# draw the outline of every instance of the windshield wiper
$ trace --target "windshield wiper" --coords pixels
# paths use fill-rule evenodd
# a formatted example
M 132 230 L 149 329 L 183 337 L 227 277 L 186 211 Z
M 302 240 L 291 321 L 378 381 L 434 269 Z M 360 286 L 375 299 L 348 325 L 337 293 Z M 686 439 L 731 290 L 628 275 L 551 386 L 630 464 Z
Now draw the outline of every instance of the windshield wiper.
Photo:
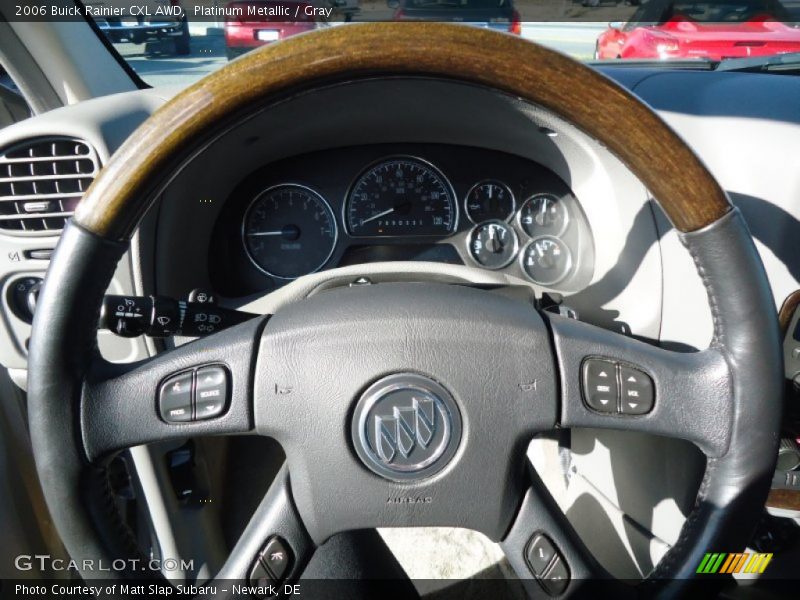
M 759 57 L 752 57 L 744 58 L 728 59 L 721 61 L 715 70 L 719 71 L 762 72 L 800 72 L 800 52 L 795 52 Z
M 715 61 L 701 57 L 696 58 L 680 59 L 617 59 L 591 60 L 586 63 L 596 67 L 613 67 L 636 68 L 658 68 L 688 70 L 714 70 L 718 63 Z

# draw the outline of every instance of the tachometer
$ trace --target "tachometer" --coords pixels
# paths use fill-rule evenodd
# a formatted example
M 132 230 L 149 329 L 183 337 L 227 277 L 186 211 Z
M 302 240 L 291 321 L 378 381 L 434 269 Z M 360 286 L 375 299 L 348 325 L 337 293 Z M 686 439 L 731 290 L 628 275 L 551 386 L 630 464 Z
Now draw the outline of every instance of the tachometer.
M 253 201 L 246 213 L 242 230 L 245 249 L 254 265 L 267 274 L 282 279 L 293 279 L 321 268 L 331 256 L 336 242 L 337 230 L 335 218 L 329 205 L 319 194 L 308 188 L 297 184 L 282 184 L 265 190 Z
M 457 227 L 458 211 L 454 193 L 449 182 L 435 167 L 420 159 L 409 157 L 397 157 L 384 160 L 370 167 L 357 178 L 350 191 L 345 206 L 345 218 L 350 235 L 362 237 L 449 235 Z

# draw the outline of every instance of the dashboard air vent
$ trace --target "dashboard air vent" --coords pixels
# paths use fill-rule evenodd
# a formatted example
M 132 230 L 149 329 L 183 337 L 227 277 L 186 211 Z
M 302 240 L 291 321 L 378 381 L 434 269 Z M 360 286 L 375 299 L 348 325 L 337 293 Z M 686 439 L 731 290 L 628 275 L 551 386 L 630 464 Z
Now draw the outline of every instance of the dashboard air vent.
M 11 146 L 0 152 L 0 230 L 23 232 L 57 232 L 62 229 L 88 187 L 96 176 L 100 167 L 98 156 L 93 148 L 82 140 L 64 137 L 51 138 L 37 138 Z

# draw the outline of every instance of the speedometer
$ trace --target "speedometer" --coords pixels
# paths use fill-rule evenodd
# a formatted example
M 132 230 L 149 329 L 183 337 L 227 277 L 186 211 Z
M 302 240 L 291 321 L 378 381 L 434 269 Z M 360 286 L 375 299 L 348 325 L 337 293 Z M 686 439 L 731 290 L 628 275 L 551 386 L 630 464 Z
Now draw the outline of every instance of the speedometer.
M 357 178 L 348 195 L 344 212 L 349 234 L 362 237 L 449 235 L 457 226 L 458 212 L 453 189 L 443 174 L 430 164 L 418 158 L 406 157 L 394 157 L 382 161 L 368 168 Z

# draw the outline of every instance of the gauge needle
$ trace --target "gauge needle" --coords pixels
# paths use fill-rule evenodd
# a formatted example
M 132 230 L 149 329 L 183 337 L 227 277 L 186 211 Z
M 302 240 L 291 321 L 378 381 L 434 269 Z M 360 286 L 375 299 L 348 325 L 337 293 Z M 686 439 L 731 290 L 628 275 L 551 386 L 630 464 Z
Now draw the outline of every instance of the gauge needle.
M 547 200 L 546 199 L 542 201 L 542 203 L 540 213 L 539 225 L 544 225 L 546 221 L 547 204 Z
M 389 214 L 395 211 L 395 208 L 393 207 L 370 217 L 361 221 L 361 226 L 367 223 Z
M 279 230 L 275 231 L 254 232 L 250 232 L 246 235 L 251 236 L 279 236 L 284 234 L 283 230 Z
M 489 232 L 489 238 L 487 246 L 490 252 L 496 253 L 501 251 L 501 245 L 498 241 L 497 236 L 497 227 L 493 225 L 489 225 L 488 234 Z

